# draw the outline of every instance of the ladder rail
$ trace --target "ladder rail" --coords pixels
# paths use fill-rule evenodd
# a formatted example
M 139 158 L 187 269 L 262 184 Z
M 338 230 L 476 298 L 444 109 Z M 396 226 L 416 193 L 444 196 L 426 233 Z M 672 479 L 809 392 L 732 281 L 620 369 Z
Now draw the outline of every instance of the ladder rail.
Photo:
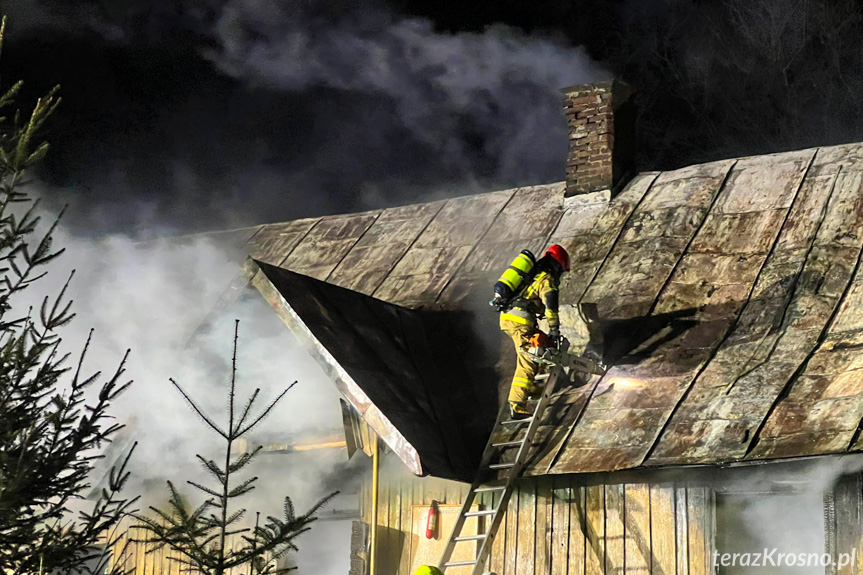
M 550 365 L 543 390 L 520 442 L 513 465 L 506 470 L 505 486 L 496 505 L 492 496 L 494 508 L 491 516 L 485 536 L 475 553 L 472 575 L 479 575 L 482 571 L 486 557 L 490 551 L 510 498 L 515 480 L 520 476 L 529 454 L 533 440 L 542 420 L 542 416 L 549 402 L 559 378 L 564 374 L 564 367 L 559 364 Z M 456 521 L 450 533 L 447 544 L 439 562 L 439 568 L 444 572 L 450 567 L 454 568 L 471 565 L 470 562 L 450 562 L 451 558 L 471 507 L 476 499 L 477 490 L 485 481 L 485 474 L 489 471 L 496 471 L 490 467 L 492 459 L 502 451 L 496 443 L 500 443 L 499 434 L 503 428 L 502 424 L 509 413 L 508 403 L 504 403 L 499 411 L 497 418 L 483 453 L 479 470 L 463 503 Z M 565 340 L 559 351 L 561 355 L 567 353 L 568 343 Z M 520 432 L 515 429 L 514 434 Z M 510 445 L 516 443 L 511 440 Z
M 476 490 L 482 483 L 482 471 L 475 478 L 463 503 L 456 521 L 449 536 L 447 545 L 445 549 L 440 562 L 441 568 L 450 560 L 456 544 L 455 538 L 460 534 L 466 519 L 465 514 L 469 511 L 472 504 L 476 497 Z M 493 449 L 492 445 L 494 441 L 495 432 L 509 412 L 507 404 L 504 404 L 500 409 L 490 437 L 484 450 L 479 470 L 483 470 L 489 464 L 493 455 Z
M 559 378 L 563 371 L 561 367 L 555 366 L 546 382 L 546 385 L 535 409 L 533 417 L 525 433 L 525 436 L 516 456 L 515 461 L 516 465 L 511 470 L 511 475 L 513 478 L 518 477 L 527 461 L 527 456 L 532 446 L 533 440 L 542 420 L 541 416 L 546 408 Z
M 485 561 L 487 556 L 490 552 L 496 535 L 502 521 L 506 513 L 506 509 L 513 490 L 509 487 L 498 504 L 498 510 L 489 524 L 488 532 L 486 537 L 476 553 L 476 564 L 471 575 L 479 575 L 484 567 Z
M 497 505 L 497 509 L 490 523 L 486 538 L 476 553 L 476 563 L 471 575 L 480 575 L 482 571 L 488 554 L 490 553 L 494 538 L 502 520 L 506 513 L 506 507 L 512 494 L 514 483 L 520 477 L 524 466 L 527 462 L 533 438 L 542 420 L 541 416 L 563 371 L 560 366 L 555 366 L 546 382 L 542 395 L 534 411 L 534 416 L 527 429 L 522 443 L 516 456 L 515 465 L 510 469 L 505 491 Z

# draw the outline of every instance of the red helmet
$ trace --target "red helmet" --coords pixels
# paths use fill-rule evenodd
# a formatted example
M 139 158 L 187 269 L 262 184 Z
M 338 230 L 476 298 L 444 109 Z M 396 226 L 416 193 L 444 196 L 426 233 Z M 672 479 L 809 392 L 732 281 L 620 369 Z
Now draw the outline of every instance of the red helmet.
M 548 248 L 544 254 L 544 256 L 549 256 L 559 263 L 563 271 L 570 271 L 570 260 L 569 255 L 565 249 L 559 244 L 553 244 Z

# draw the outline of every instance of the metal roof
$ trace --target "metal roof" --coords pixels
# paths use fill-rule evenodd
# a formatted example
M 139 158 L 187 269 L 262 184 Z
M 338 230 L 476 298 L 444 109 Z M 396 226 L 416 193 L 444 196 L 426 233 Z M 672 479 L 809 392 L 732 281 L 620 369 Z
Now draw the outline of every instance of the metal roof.
M 471 315 L 472 337 L 482 343 L 488 365 L 496 362 L 504 380 L 514 359 L 485 303 L 498 273 L 521 248 L 540 250 L 551 241 L 563 244 L 571 253 L 574 269 L 564 277 L 561 293 L 563 323 L 576 317 L 579 303 L 596 303 L 603 330 L 609 373 L 582 386 L 560 390 L 543 435 L 544 445 L 529 474 L 599 472 L 647 466 L 739 462 L 863 450 L 860 431 L 863 406 L 863 275 L 859 270 L 863 236 L 863 143 L 712 162 L 667 172 L 638 174 L 611 202 L 599 194 L 563 200 L 564 183 L 527 187 L 398 208 L 264 225 L 250 231 L 246 249 L 255 259 L 411 309 L 450 310 Z M 400 406 L 380 406 L 387 418 Z
M 352 407 L 415 474 L 429 473 L 441 477 L 470 480 L 475 471 L 477 454 L 482 448 L 487 431 L 473 415 L 484 405 L 493 412 L 495 380 L 489 381 L 486 387 L 491 393 L 483 394 L 476 384 L 482 378 L 452 378 L 451 373 L 465 375 L 471 371 L 462 361 L 461 346 L 453 345 L 458 339 L 447 335 L 460 323 L 445 312 L 427 312 L 412 310 L 255 260 L 252 264 L 252 282 L 323 368 Z

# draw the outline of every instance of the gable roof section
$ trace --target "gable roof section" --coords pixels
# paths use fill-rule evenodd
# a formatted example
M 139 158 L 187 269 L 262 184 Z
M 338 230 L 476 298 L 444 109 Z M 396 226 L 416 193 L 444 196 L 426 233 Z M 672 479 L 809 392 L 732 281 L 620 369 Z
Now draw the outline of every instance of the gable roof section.
M 464 373 L 460 358 L 446 335 L 451 329 L 445 313 L 432 313 L 404 308 L 331 284 L 261 262 L 252 261 L 252 282 L 330 376 L 342 394 L 412 472 L 470 481 L 476 466 L 482 432 L 471 428 L 478 400 L 473 386 L 479 380 L 463 381 L 449 376 L 451 372 Z
M 565 277 L 561 295 L 563 322 L 572 324 L 579 303 L 596 303 L 603 328 L 610 373 L 583 386 L 560 390 L 541 437 L 545 445 L 529 470 L 533 474 L 606 471 L 636 467 L 749 461 L 863 450 L 860 431 L 863 406 L 863 275 L 859 267 L 863 237 L 863 143 L 707 163 L 669 172 L 639 174 L 610 202 L 591 196 L 563 200 L 563 183 L 522 188 L 414 206 L 259 227 L 247 246 L 254 257 L 409 308 L 456 310 L 474 314 L 474 337 L 490 349 L 501 343 L 495 319 L 485 304 L 492 283 L 514 254 L 524 247 L 538 250 L 552 241 L 563 244 L 572 254 L 573 271 Z M 501 361 L 504 377 L 511 367 L 511 355 Z

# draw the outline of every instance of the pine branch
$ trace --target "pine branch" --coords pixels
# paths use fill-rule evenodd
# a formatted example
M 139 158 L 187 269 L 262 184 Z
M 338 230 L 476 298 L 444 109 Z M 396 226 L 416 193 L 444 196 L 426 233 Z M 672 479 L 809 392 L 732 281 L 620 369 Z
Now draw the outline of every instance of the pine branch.
M 196 482 L 190 480 L 186 482 L 192 486 L 207 494 L 217 498 L 221 498 L 221 493 L 215 490 L 211 489 Z
M 245 453 L 235 460 L 228 468 L 228 472 L 231 473 L 238 471 L 247 465 L 263 448 L 263 446 L 258 446 L 251 452 Z
M 237 427 L 241 429 L 254 403 L 260 392 L 260 388 L 256 388 L 250 397 L 247 401 L 245 405 L 242 413 L 238 421 Z
M 255 476 L 242 482 L 241 484 L 235 487 L 228 492 L 226 496 L 227 499 L 238 497 L 247 493 L 254 489 L 254 482 L 256 482 L 259 477 Z
M 54 236 L 65 209 L 54 219 L 42 237 L 34 237 L 41 219 L 40 203 L 25 190 L 25 171 L 44 156 L 49 145 L 36 141 L 45 122 L 56 110 L 60 102 L 56 88 L 38 101 L 28 117 L 16 112 L 13 118 L 0 117 L 0 470 L 0 572 L 11 574 L 79 570 L 88 559 L 104 564 L 104 541 L 110 542 L 119 522 L 137 500 L 119 497 L 129 477 L 127 467 L 134 445 L 120 465 L 111 468 L 107 485 L 96 490 L 93 507 L 71 516 L 67 505 L 90 491 L 89 475 L 95 462 L 102 457 L 96 449 L 122 428 L 121 424 L 106 425 L 111 402 L 126 388 L 113 380 L 102 384 L 97 402 L 86 405 L 83 390 L 100 380 L 100 373 L 82 379 L 80 372 L 89 341 L 85 345 L 67 394 L 61 392 L 68 354 L 58 355 L 59 331 L 75 317 L 65 296 L 73 276 L 69 277 L 57 297 L 42 299 L 36 324 L 32 310 L 13 318 L 13 296 L 31 288 L 48 273 L 47 267 L 65 252 L 54 248 Z M 0 96 L 0 107 L 9 107 L 21 90 L 20 81 Z M 0 49 L 5 31 L 5 18 L 0 26 Z
M 214 475 L 220 484 L 224 482 L 226 473 L 220 468 L 219 468 L 217 463 L 212 460 L 205 459 L 200 455 L 196 454 L 196 458 L 203 463 L 204 467 L 213 475 Z M 230 473 L 230 467 L 229 470 Z
M 260 391 L 255 390 L 237 417 L 234 410 L 237 387 L 238 321 L 236 322 L 232 350 L 230 387 L 227 396 L 227 427 L 221 427 L 208 417 L 174 380 L 170 380 L 209 428 L 215 431 L 224 441 L 224 457 L 222 466 L 211 459 L 196 455 L 206 471 L 217 481 L 215 487 L 190 480 L 186 483 L 211 497 L 192 514 L 188 513 L 178 491 L 169 482 L 170 496 L 168 503 L 169 511 L 152 508 L 158 520 L 142 518 L 139 525 L 152 531 L 156 540 L 182 554 L 187 566 L 206 575 L 222 575 L 229 569 L 247 567 L 255 574 L 282 572 L 286 570 L 267 571 L 265 559 L 278 558 L 297 549 L 295 539 L 308 530 L 318 512 L 335 494 L 322 499 L 303 515 L 297 516 L 290 498 L 285 498 L 283 519 L 268 517 L 265 525 L 260 525 L 260 513 L 256 513 L 255 527 L 251 529 L 240 525 L 247 512 L 245 508 L 231 509 L 232 502 L 246 495 L 255 488 L 258 477 L 239 479 L 235 478 L 261 450 L 260 445 L 250 452 L 232 458 L 233 443 L 262 421 L 293 386 L 285 390 L 260 414 L 250 423 L 246 422 Z M 241 543 L 228 548 L 227 539 L 232 536 L 240 536 Z
M 213 430 L 226 439 L 229 439 L 229 434 L 224 431 L 220 428 L 206 415 L 203 412 L 191 398 L 173 378 L 168 379 L 182 395 L 187 402 L 204 422 Z
M 297 382 L 295 381 L 277 396 L 250 425 L 240 430 L 237 435 L 238 437 L 244 435 L 250 431 L 267 417 L 276 405 L 294 386 Z

